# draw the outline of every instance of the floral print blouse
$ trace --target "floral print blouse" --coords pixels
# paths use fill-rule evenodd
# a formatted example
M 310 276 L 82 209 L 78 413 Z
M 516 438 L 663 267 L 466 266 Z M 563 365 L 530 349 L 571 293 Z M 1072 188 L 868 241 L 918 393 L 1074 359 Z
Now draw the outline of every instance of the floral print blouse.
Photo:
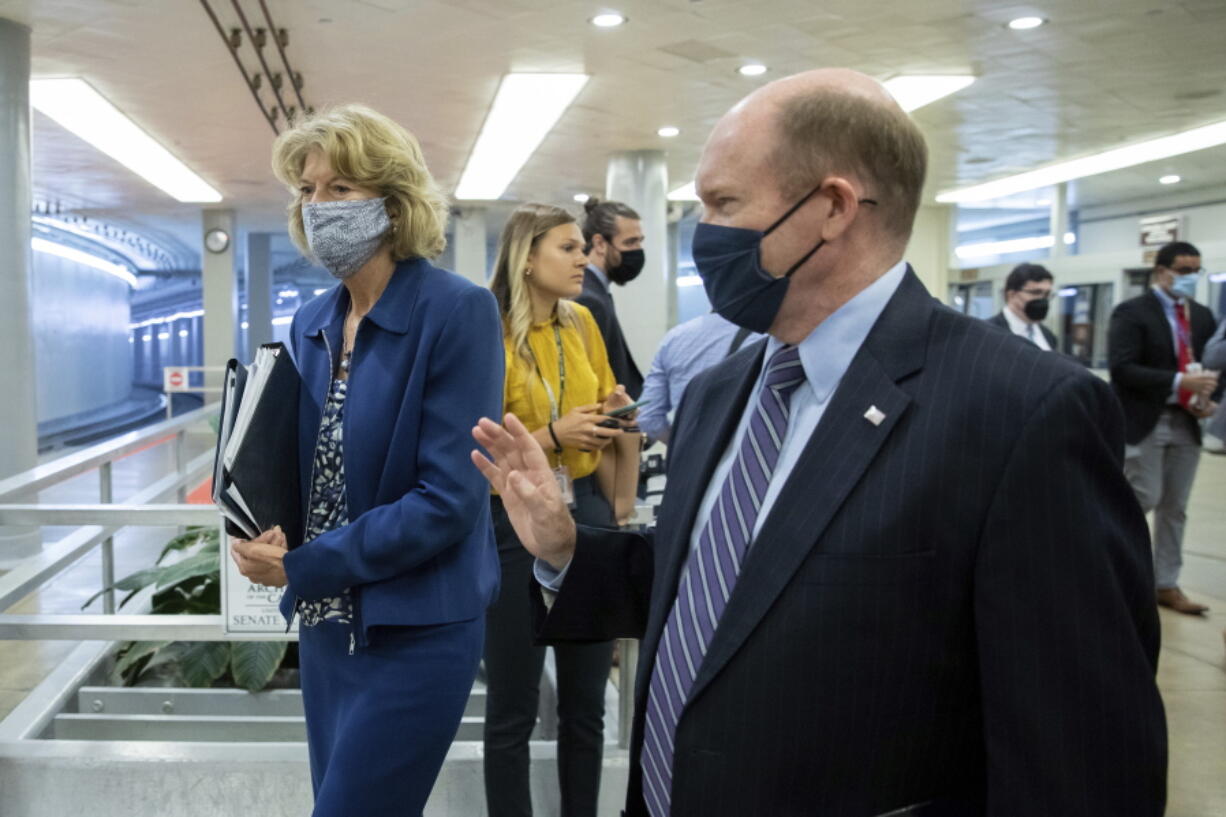
M 346 496 L 343 457 L 342 420 L 348 381 L 336 378 L 332 383 L 323 411 L 323 415 L 314 455 L 308 517 L 305 541 L 310 541 L 326 532 L 347 525 L 349 521 Z M 347 589 L 342 595 L 313 601 L 298 600 L 298 609 L 301 625 L 310 627 L 325 621 L 337 623 L 352 623 L 352 599 Z

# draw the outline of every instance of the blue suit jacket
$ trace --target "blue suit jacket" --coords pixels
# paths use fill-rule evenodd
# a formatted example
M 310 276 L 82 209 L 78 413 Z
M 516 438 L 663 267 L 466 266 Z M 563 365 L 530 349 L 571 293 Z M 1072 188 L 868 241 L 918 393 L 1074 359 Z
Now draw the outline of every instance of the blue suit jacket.
M 472 428 L 481 416 L 500 417 L 504 374 L 502 326 L 492 293 L 421 259 L 400 262 L 384 293 L 360 325 L 353 350 L 343 421 L 346 492 L 350 523 L 292 549 L 283 560 L 289 583 L 281 610 L 290 620 L 295 598 L 314 600 L 352 590 L 355 610 L 354 631 L 360 645 L 370 627 L 381 625 L 428 625 L 467 620 L 482 615 L 498 590 L 499 566 L 490 520 L 488 484 L 469 460 Z M 290 342 L 303 381 L 299 414 L 299 459 L 303 508 L 307 508 L 316 439 L 334 364 L 343 344 L 343 321 L 349 305 L 348 291 L 341 285 L 305 304 L 294 317 Z

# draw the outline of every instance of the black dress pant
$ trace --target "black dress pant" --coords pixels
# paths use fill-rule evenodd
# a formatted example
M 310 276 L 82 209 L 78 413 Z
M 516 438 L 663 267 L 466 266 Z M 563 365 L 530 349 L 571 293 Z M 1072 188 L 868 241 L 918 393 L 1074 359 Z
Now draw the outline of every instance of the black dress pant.
M 502 569 L 500 598 L 487 611 L 484 659 L 488 687 L 484 738 L 484 775 L 489 817 L 530 817 L 532 813 L 529 779 L 529 739 L 537 721 L 539 688 L 546 648 L 534 646 L 529 593 L 535 590 L 534 559 L 521 545 L 497 496 L 492 499 L 493 520 Z M 604 695 L 610 672 L 613 642 L 555 647 L 558 727 L 557 759 L 562 817 L 596 817 L 603 748 Z M 575 482 L 576 504 L 573 515 L 581 524 L 614 527 L 613 511 L 592 476 Z

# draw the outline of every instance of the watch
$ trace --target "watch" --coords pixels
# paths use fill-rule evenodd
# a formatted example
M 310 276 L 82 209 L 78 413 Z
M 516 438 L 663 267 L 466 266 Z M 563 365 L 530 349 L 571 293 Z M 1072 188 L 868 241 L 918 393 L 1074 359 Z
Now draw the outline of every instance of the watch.
M 204 245 L 207 250 L 213 253 L 219 254 L 225 252 L 230 244 L 230 236 L 224 229 L 218 228 L 212 228 L 204 234 Z

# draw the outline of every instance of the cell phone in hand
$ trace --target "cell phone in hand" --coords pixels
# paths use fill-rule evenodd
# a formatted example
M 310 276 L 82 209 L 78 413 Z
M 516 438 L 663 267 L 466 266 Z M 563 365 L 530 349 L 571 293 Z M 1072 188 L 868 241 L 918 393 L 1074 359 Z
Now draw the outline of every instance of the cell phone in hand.
M 606 416 L 615 418 L 624 416 L 633 412 L 642 406 L 650 403 L 650 400 L 641 400 L 625 406 L 610 410 L 604 413 Z

